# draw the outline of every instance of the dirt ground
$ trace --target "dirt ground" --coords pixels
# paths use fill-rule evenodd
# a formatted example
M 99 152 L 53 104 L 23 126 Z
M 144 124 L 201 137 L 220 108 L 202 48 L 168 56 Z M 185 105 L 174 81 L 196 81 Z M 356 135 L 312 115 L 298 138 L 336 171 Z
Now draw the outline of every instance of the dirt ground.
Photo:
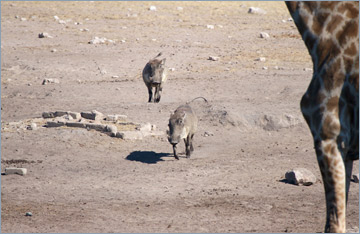
M 299 102 L 311 79 L 311 60 L 283 2 L 189 2 L 1 2 L 1 173 L 8 167 L 25 167 L 29 171 L 25 176 L 1 175 L 1 232 L 29 232 L 203 232 L 322 232 L 325 224 L 325 204 L 323 186 L 314 151 L 310 132 L 301 115 Z M 25 125 L 41 117 L 43 112 L 60 110 L 78 112 L 96 110 L 106 115 L 113 114 L 127 115 L 129 121 L 155 124 L 164 135 L 146 137 L 142 140 L 125 140 L 92 130 L 65 127 L 49 128 L 39 126 L 38 130 L 27 130 Z M 208 98 L 208 104 L 198 99 L 191 104 L 199 117 L 199 127 L 194 139 L 194 152 L 190 159 L 185 159 L 183 142 L 179 146 L 180 160 L 175 160 L 165 133 L 171 111 L 198 96 Z M 170 70 L 160 103 L 147 103 L 148 93 L 140 75 L 146 62 L 161 51 Z M 347 214 L 347 230 L 359 231 L 359 184 L 351 182 Z M 296 186 L 284 182 L 285 172 L 294 168 L 307 168 L 319 179 L 313 186 Z M 104 44 L 88 44 L 95 37 L 104 37 L 115 42 L 108 41 Z M 248 14 L 249 7 L 261 7 L 267 14 Z M 43 79 L 58 79 L 59 83 L 42 85 Z M 41 32 L 46 32 L 53 38 L 38 38 Z M 359 173 L 358 161 L 355 161 L 353 174 Z M 270 38 L 260 38 L 260 32 L 268 33 Z M 220 57 L 217 61 L 209 61 L 209 56 Z M 156 11 L 149 10 L 150 6 L 156 6 Z M 33 216 L 25 216 L 25 212 L 31 212 Z M 266 61 L 256 61 L 264 56 Z

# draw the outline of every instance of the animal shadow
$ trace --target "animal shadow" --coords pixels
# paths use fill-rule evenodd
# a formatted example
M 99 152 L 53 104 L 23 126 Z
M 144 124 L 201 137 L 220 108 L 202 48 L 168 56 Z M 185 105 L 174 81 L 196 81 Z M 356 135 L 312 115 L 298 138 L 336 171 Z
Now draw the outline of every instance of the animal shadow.
M 132 151 L 126 158 L 126 160 L 142 162 L 143 163 L 151 164 L 155 164 L 160 161 L 165 161 L 161 158 L 164 157 L 173 157 L 171 154 L 167 153 L 157 153 L 153 151 Z

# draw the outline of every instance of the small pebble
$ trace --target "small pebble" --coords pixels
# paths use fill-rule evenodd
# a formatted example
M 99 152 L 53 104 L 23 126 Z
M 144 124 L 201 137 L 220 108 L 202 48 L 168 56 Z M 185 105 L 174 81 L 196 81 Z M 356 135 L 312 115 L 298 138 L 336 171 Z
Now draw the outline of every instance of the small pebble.
M 25 216 L 32 216 L 32 213 L 30 212 L 26 212 Z

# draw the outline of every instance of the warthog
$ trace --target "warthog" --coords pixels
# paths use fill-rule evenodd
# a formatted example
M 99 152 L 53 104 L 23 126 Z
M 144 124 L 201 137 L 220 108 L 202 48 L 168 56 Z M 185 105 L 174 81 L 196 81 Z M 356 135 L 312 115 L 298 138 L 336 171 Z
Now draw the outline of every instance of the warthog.
M 188 104 L 182 105 L 178 107 L 174 113 L 170 115 L 169 123 L 168 140 L 173 146 L 174 158 L 179 159 L 176 152 L 176 145 L 181 141 L 179 140 L 184 139 L 186 150 L 186 154 L 187 158 L 190 158 L 191 152 L 194 150 L 192 142 L 193 137 L 197 129 L 197 125 L 198 121 L 196 116 L 194 112 L 190 106 Z
M 165 65 L 166 58 L 165 58 L 161 60 L 155 59 L 162 55 L 162 53 L 159 53 L 159 54 L 148 62 L 144 68 L 142 74 L 144 82 L 148 89 L 149 97 L 148 103 L 149 102 L 154 102 L 158 103 L 160 101 L 162 89 L 165 82 L 166 82 L 167 76 L 167 69 Z M 155 93 L 153 96 L 153 88 L 155 88 Z

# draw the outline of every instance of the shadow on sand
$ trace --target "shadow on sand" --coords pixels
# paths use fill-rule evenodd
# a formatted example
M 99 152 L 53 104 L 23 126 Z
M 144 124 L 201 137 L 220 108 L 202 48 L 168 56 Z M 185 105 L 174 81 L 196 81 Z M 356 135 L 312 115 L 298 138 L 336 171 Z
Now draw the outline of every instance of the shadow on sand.
M 165 161 L 161 158 L 164 157 L 173 157 L 173 155 L 168 153 L 157 153 L 153 151 L 132 151 L 126 158 L 126 160 L 142 162 L 143 163 L 151 164 L 155 164 L 160 161 Z

